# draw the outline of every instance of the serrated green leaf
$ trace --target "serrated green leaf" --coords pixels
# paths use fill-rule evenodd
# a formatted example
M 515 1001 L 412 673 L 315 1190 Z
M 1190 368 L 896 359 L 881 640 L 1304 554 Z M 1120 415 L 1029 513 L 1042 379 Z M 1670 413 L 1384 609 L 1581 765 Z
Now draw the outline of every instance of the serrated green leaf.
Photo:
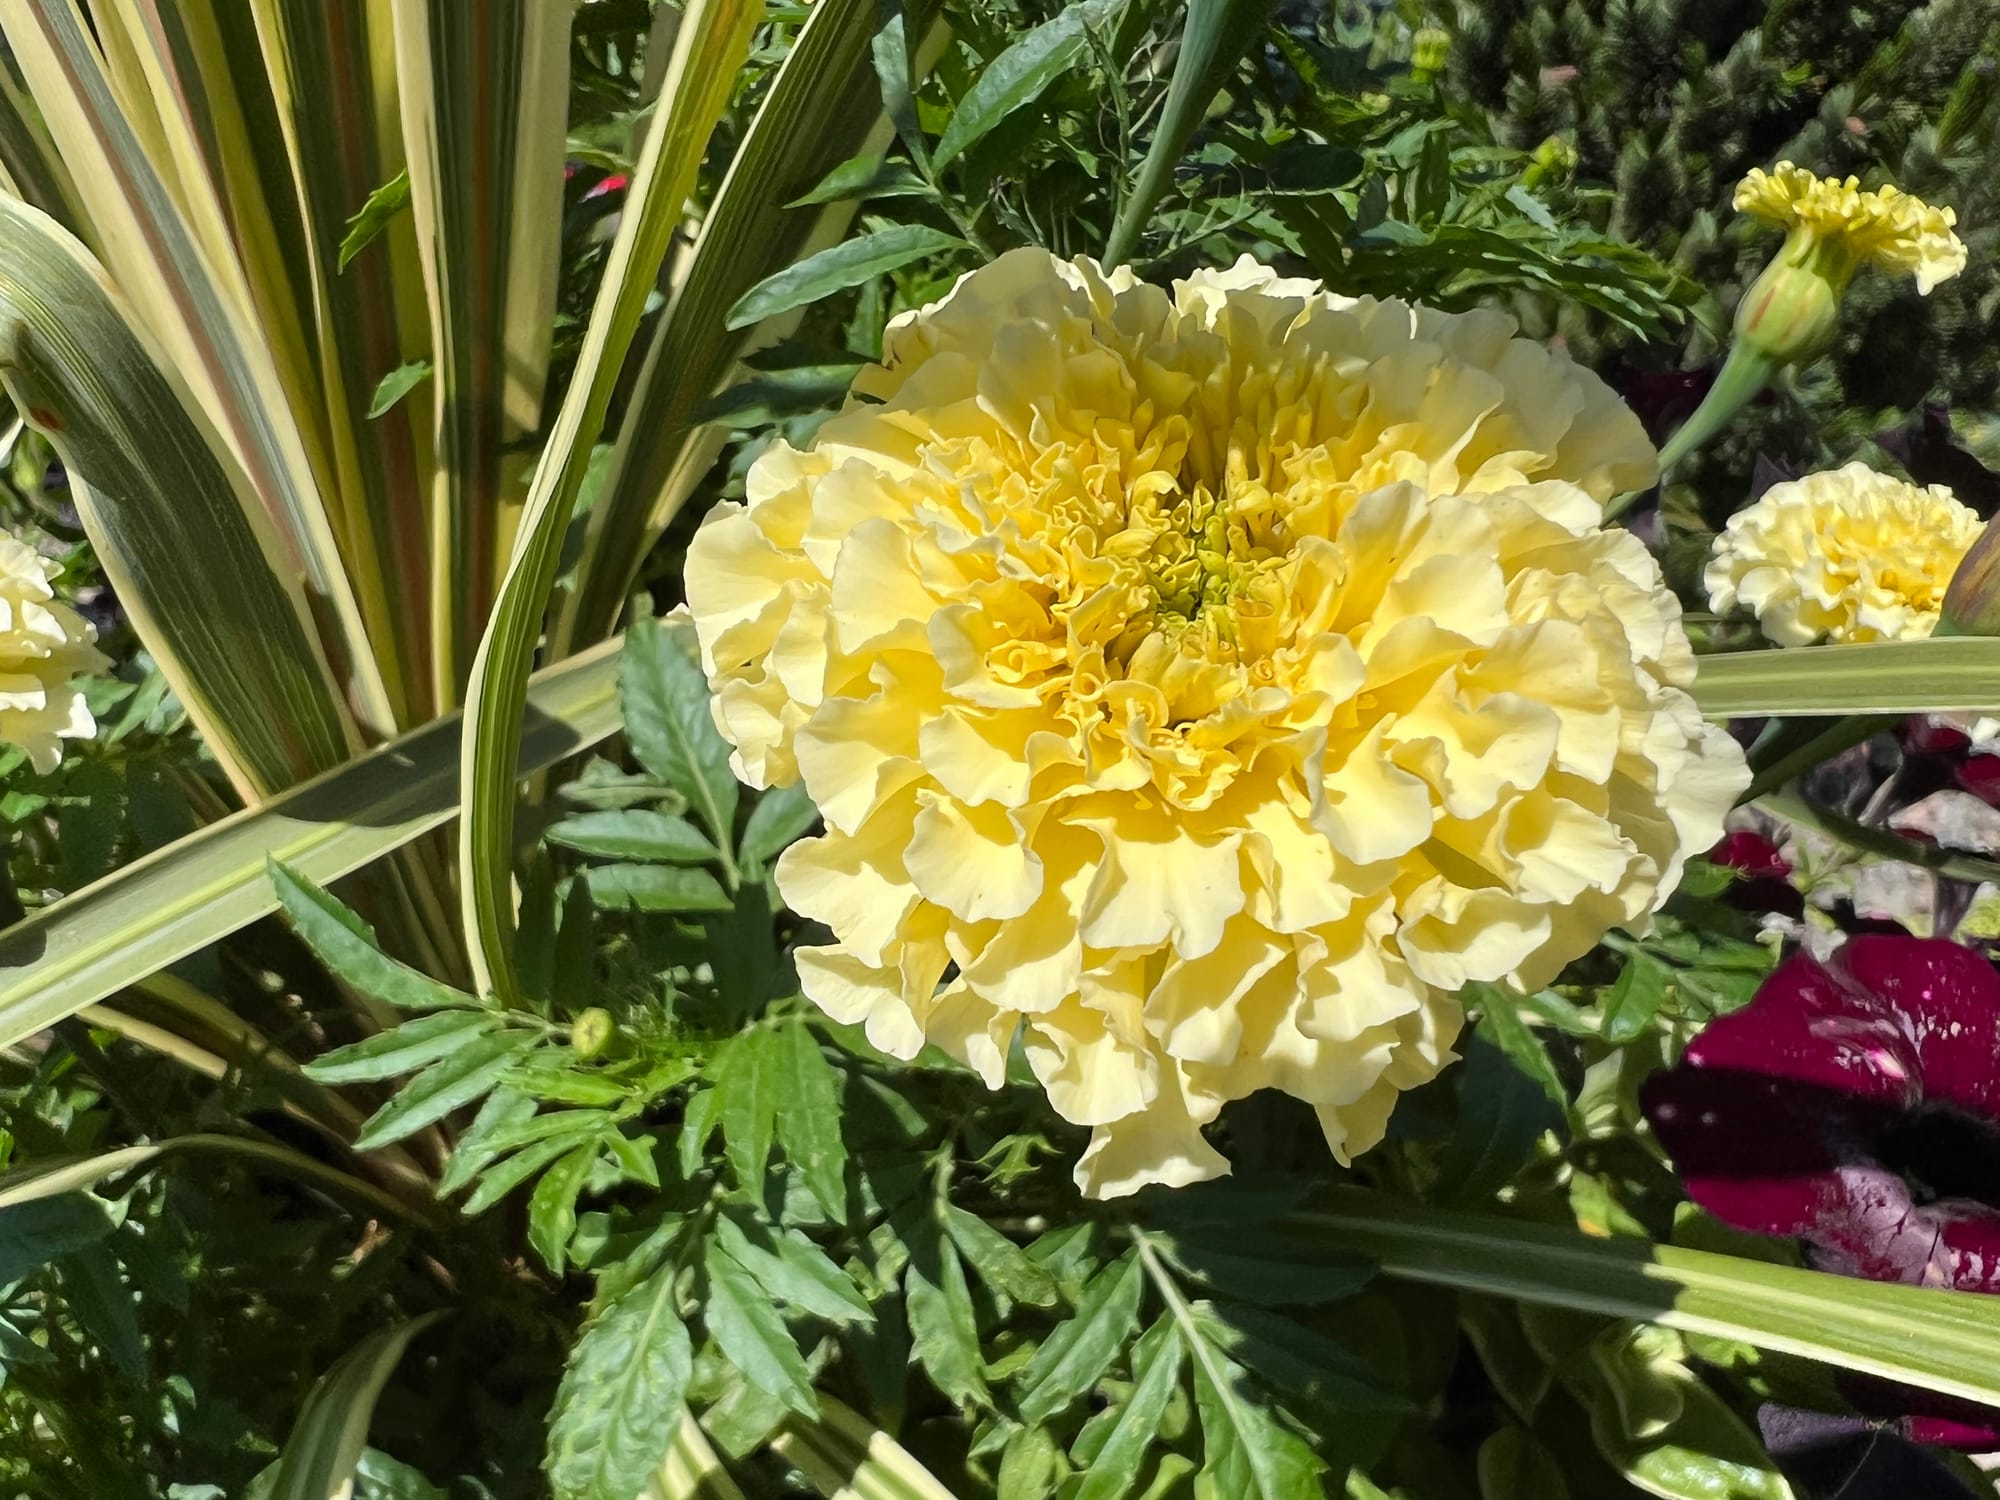
M 1027 31 L 987 63 L 956 107 L 934 151 L 932 166 L 936 173 L 980 140 L 1010 114 L 1034 101 L 1057 79 L 1070 70 L 1089 43 L 1089 30 L 1101 30 L 1114 22 L 1127 0 L 1084 0 L 1061 8 L 1054 18 Z
M 1134 1347 L 1133 1388 L 1104 1439 L 1084 1469 L 1084 1477 L 1071 1500 L 1124 1500 L 1143 1474 L 1142 1461 L 1158 1440 L 1160 1425 L 1179 1383 L 1186 1349 L 1170 1314 L 1162 1316 Z
M 1204 1441 L 1204 1461 L 1200 1480 L 1212 1485 L 1209 1494 L 1252 1500 L 1322 1500 L 1324 1492 L 1318 1479 L 1325 1467 L 1305 1442 L 1250 1396 L 1247 1373 L 1206 1343 L 1194 1341 L 1194 1388 Z
M 801 781 L 788 786 L 773 788 L 760 795 L 746 823 L 740 847 L 741 862 L 745 865 L 766 865 L 817 822 L 819 815 Z
M 612 1078 L 595 1073 L 581 1072 L 566 1064 L 573 1054 L 544 1050 L 509 1070 L 503 1081 L 510 1086 L 532 1095 L 544 1102 L 555 1102 L 591 1107 L 619 1104 L 631 1096 L 633 1088 Z
M 720 1121 L 722 1101 L 720 1090 L 713 1087 L 690 1093 L 684 1106 L 682 1125 L 677 1138 L 678 1160 L 683 1177 L 694 1178 L 702 1169 L 706 1144 Z
M 499 1024 L 497 1017 L 485 1012 L 454 1010 L 421 1015 L 362 1041 L 335 1049 L 305 1065 L 303 1072 L 318 1083 L 337 1084 L 377 1081 L 407 1074 L 458 1051 L 460 1047 Z
M 954 1205 L 945 1205 L 945 1226 L 952 1240 L 979 1278 L 995 1290 L 1017 1301 L 1043 1307 L 1055 1305 L 1061 1296 L 1054 1277 L 1010 1240 L 979 1217 Z
M 554 1275 L 561 1276 L 566 1269 L 568 1244 L 576 1228 L 576 1203 L 599 1153 L 598 1143 L 594 1140 L 571 1150 L 543 1175 L 531 1196 L 528 1217 L 530 1242 Z
M 582 876 L 594 903 L 601 909 L 676 914 L 718 913 L 733 910 L 734 902 L 712 874 L 703 869 L 653 864 L 618 864 L 591 867 Z
M 808 1239 L 792 1229 L 772 1234 L 759 1225 L 741 1226 L 727 1214 L 717 1220 L 717 1237 L 723 1248 L 757 1280 L 771 1296 L 805 1313 L 838 1323 L 873 1322 L 874 1314 L 855 1282 Z
M 819 1410 L 806 1364 L 783 1321 L 750 1271 L 732 1257 L 717 1239 L 709 1241 L 704 1258 L 708 1290 L 703 1310 L 707 1326 L 724 1356 L 757 1388 L 783 1401 L 791 1409 L 813 1417 Z
M 682 1422 L 686 1388 L 692 1372 L 692 1344 L 675 1302 L 676 1267 L 668 1266 L 611 1303 L 583 1335 L 572 1352 L 553 1406 L 545 1468 L 556 1500 L 629 1500 L 647 1491 L 664 1464 Z
M 775 1131 L 778 1142 L 821 1206 L 836 1223 L 847 1222 L 847 1148 L 842 1133 L 841 1074 L 826 1058 L 816 1034 L 802 1022 L 780 1029 L 766 1045 L 781 1076 L 775 1107 Z
M 495 1086 L 519 1053 L 533 1044 L 533 1036 L 519 1031 L 481 1037 L 416 1077 L 366 1122 L 355 1141 L 356 1150 L 372 1150 L 405 1138 L 483 1096 Z
M 460 1210 L 466 1217 L 473 1217 L 485 1211 L 569 1151 L 574 1145 L 573 1137 L 557 1134 L 524 1148 L 485 1171 Z
M 342 902 L 274 858 L 268 862 L 268 871 L 279 901 L 299 936 L 326 966 L 361 993 L 396 1008 L 422 1010 L 472 1006 L 473 999 L 383 954 L 371 928 Z
M 1318 1306 L 1342 1300 L 1364 1287 L 1375 1275 L 1373 1266 L 1306 1238 L 1266 1226 L 1231 1227 L 1196 1225 L 1168 1234 L 1155 1234 L 1150 1239 L 1181 1271 L 1219 1292 L 1257 1305 Z
M 1328 1412 L 1394 1412 L 1408 1410 L 1410 1402 L 1394 1392 L 1383 1390 L 1372 1368 L 1355 1353 L 1289 1316 L 1241 1304 L 1196 1302 L 1189 1305 L 1201 1334 L 1244 1367 L 1255 1372 L 1260 1382 L 1292 1404 Z
M 592 812 L 553 823 L 544 834 L 548 841 L 589 855 L 626 860 L 677 863 L 704 863 L 718 857 L 716 845 L 685 819 L 644 808 Z
M 641 763 L 654 775 L 680 793 L 722 849 L 733 848 L 739 788 L 729 764 L 729 749 L 711 717 L 709 687 L 698 663 L 685 645 L 657 620 L 641 620 L 628 633 L 618 678 L 628 741 Z
M 1440 1204 L 1471 1207 L 1492 1197 L 1527 1164 L 1543 1134 L 1564 1127 L 1566 1113 L 1549 1099 L 1542 1084 L 1520 1067 L 1507 1052 L 1487 1038 L 1484 1024 L 1461 1044 L 1463 1061 L 1459 1071 L 1459 1115 L 1431 1194 Z
M 962 1405 L 990 1405 L 974 1307 L 959 1256 L 928 1205 L 924 1205 L 894 1219 L 909 1258 L 904 1274 L 905 1307 L 914 1354 L 938 1390 Z
M 755 285 L 731 308 L 725 325 L 732 329 L 745 327 L 887 274 L 926 257 L 969 247 L 960 237 L 925 225 L 898 225 L 866 233 L 802 260 Z
M 1535 1029 L 1528 1025 L 1521 1012 L 1530 1002 L 1490 984 L 1471 984 L 1461 993 L 1464 1004 L 1479 1011 L 1481 1032 L 1516 1064 L 1540 1089 L 1557 1110 L 1567 1114 L 1571 1100 L 1547 1048 Z
M 1602 1003 L 1602 1037 L 1616 1046 L 1633 1042 L 1651 1027 L 1666 999 L 1667 987 L 1673 976 L 1673 969 L 1645 951 L 1634 951 Z
M 1046 1421 L 1086 1394 L 1135 1337 L 1143 1276 L 1135 1255 L 1128 1254 L 1099 1272 L 1086 1287 L 1075 1314 L 1049 1334 L 1023 1373 L 1017 1407 L 1023 1420 L 1034 1425 Z
M 436 1188 L 438 1197 L 450 1196 L 469 1184 L 507 1149 L 491 1144 L 505 1129 L 535 1118 L 540 1100 L 510 1086 L 507 1075 L 503 1075 L 502 1083 L 483 1102 L 473 1121 L 456 1143 Z
M 376 386 L 367 414 L 371 420 L 380 418 L 393 409 L 418 385 L 430 377 L 433 368 L 429 359 L 418 359 L 401 364 L 384 374 Z
M 781 1049 L 786 1045 L 781 1034 L 765 1027 L 745 1031 L 729 1042 L 708 1069 L 708 1077 L 714 1085 L 726 1156 L 741 1188 L 760 1194 L 775 1133 L 780 1097 L 789 1068 Z

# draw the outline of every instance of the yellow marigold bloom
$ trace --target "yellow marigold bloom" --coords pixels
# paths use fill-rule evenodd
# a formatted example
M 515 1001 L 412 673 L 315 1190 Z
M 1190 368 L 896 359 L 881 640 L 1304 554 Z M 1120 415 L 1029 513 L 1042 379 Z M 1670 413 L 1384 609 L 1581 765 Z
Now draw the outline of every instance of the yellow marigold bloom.
M 1840 270 L 1839 287 L 1865 262 L 1916 276 L 1922 295 L 1961 272 L 1967 263 L 1966 248 L 1953 231 L 1957 219 L 1951 207 L 1935 208 L 1891 185 L 1864 192 L 1855 176 L 1840 180 L 1822 178 L 1789 162 L 1781 162 L 1774 170 L 1752 169 L 1735 191 L 1734 208 L 1785 229 L 1812 247 L 1824 264 Z
M 1953 573 L 1983 530 L 1978 515 L 1943 486 L 1920 487 L 1856 463 L 1772 487 L 1752 505 L 1734 515 L 1716 542 L 1703 579 L 1713 607 L 1720 614 L 1742 606 L 1755 613 L 1766 637 L 1782 645 L 1924 639 L 1934 632 Z
M 686 572 L 691 609 L 740 773 L 758 785 L 802 776 L 828 827 L 780 859 L 779 889 L 838 941 L 797 955 L 806 994 L 898 1057 L 935 1041 L 998 1085 L 1015 1035 L 1059 1114 L 1094 1131 L 1077 1180 L 1099 1197 L 1218 1176 L 1228 1164 L 1201 1133 L 1227 1101 L 1275 1087 L 1311 1103 L 1342 1162 L 1380 1140 L 1396 1097 L 1449 1063 L 1468 981 L 1541 984 L 1615 925 L 1645 922 L 1747 780 L 1740 754 L 1684 693 L 1694 668 L 1675 602 L 1637 539 L 1596 529 L 1603 499 L 1650 482 L 1655 460 L 1635 419 L 1589 373 L 1514 334 L 1510 319 L 1335 297 L 1247 261 L 1161 289 L 1094 265 L 1018 250 L 969 275 L 939 304 L 896 321 L 850 404 L 804 452 L 777 445 L 750 470 L 747 504 L 720 507 L 695 538 Z
M 95 733 L 94 719 L 72 679 L 110 664 L 94 647 L 95 629 L 72 609 L 56 599 L 50 582 L 60 569 L 18 538 L 0 534 L 0 740 L 25 749 L 37 771 L 45 774 L 60 764 L 62 739 L 87 738 Z

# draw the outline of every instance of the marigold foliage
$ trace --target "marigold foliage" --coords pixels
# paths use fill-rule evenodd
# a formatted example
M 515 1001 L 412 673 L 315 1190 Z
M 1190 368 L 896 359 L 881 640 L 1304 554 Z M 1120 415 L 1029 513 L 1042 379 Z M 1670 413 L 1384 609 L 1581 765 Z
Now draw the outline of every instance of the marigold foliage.
M 111 664 L 95 647 L 96 629 L 56 597 L 51 583 L 61 569 L 20 539 L 0 533 L 0 740 L 24 748 L 37 772 L 47 774 L 60 763 L 63 739 L 89 738 L 96 732 L 94 719 L 73 679 Z
M 1735 208 L 1829 249 L 1847 272 L 1865 263 L 1915 276 L 1920 292 L 1927 295 L 1940 283 L 1961 273 L 1967 262 L 1967 249 L 1953 231 L 1957 219 L 1951 207 L 1936 208 L 1890 185 L 1862 191 L 1858 178 L 1826 179 L 1790 162 L 1780 162 L 1770 173 L 1754 167 L 1740 183 L 1733 198 Z
M 1597 380 L 1487 311 L 1453 316 L 1390 301 L 1340 299 L 1247 261 L 1161 289 L 1094 265 L 1020 250 L 968 275 L 944 301 L 892 325 L 883 358 L 808 452 L 775 446 L 750 471 L 747 503 L 712 514 L 688 556 L 689 601 L 740 774 L 759 786 L 803 777 L 828 830 L 788 850 L 776 873 L 787 901 L 838 939 L 797 955 L 806 994 L 898 1057 L 934 1041 L 999 1084 L 1015 1032 L 1057 1111 L 1094 1132 L 1077 1180 L 1097 1196 L 1215 1177 L 1228 1165 L 1201 1134 L 1227 1101 L 1275 1087 L 1311 1103 L 1342 1162 L 1380 1141 L 1396 1097 L 1449 1062 L 1466 982 L 1543 983 L 1615 925 L 1644 924 L 1746 781 L 1741 756 L 1683 692 L 1694 672 L 1677 605 L 1635 537 L 1596 529 L 1603 499 L 1651 480 L 1655 460 L 1637 422 Z
M 1741 606 L 1755 614 L 1766 637 L 1782 645 L 1926 639 L 1934 630 L 1953 574 L 1982 531 L 1978 515 L 1940 484 L 1923 488 L 1855 463 L 1772 487 L 1752 505 L 1734 515 L 1716 541 L 1703 579 L 1713 608 L 1722 614 Z

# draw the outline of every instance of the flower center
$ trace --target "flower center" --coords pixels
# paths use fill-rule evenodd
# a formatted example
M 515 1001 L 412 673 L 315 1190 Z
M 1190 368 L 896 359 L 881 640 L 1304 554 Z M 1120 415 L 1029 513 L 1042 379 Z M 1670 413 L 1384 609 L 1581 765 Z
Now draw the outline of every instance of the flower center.
M 1875 1150 L 1880 1162 L 1906 1180 L 1918 1205 L 1945 1199 L 1970 1200 L 2000 1209 L 2000 1123 L 1980 1118 L 1946 1103 L 1927 1103 L 1887 1121 Z

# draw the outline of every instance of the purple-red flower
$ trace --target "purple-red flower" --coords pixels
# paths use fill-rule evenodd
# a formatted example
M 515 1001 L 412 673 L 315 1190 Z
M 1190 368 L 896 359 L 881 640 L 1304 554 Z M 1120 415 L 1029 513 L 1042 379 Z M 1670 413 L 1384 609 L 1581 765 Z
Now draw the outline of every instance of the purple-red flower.
M 1710 1023 L 1676 1066 L 1646 1082 L 1643 1107 L 1693 1201 L 1726 1222 L 1748 1231 L 1801 1238 L 1819 1268 L 1879 1280 L 2000 1293 L 2000 975 L 1979 953 L 1946 941 L 1884 936 L 1852 938 L 1828 964 L 1800 954 L 1777 969 L 1748 1007 Z
M 1898 936 L 1850 938 L 1828 964 L 1801 953 L 1774 972 L 1747 1007 L 1709 1023 L 1674 1068 L 1646 1080 L 1641 1103 L 1693 1201 L 1727 1223 L 1752 1232 L 1799 1238 L 1819 1269 L 1871 1279 L 2000 1293 L 2000 975 L 1979 953 L 1951 942 Z M 1917 1442 L 1980 1450 L 2000 1445 L 2000 1429 L 1983 1409 L 1885 1382 L 1848 1378 L 1841 1389 L 1858 1408 Z

